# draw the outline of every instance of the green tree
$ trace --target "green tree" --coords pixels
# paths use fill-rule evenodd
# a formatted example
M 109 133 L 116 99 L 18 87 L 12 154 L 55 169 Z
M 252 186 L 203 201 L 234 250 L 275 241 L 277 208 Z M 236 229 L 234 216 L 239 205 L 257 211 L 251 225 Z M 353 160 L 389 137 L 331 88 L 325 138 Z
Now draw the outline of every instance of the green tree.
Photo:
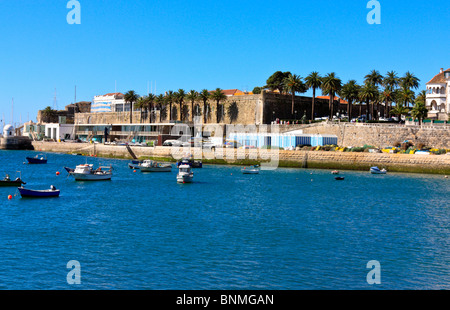
M 401 117 L 402 115 L 406 115 L 409 113 L 409 109 L 405 107 L 403 103 L 399 102 L 397 102 L 395 106 L 392 109 L 390 114 L 397 115 L 399 119 L 399 121 L 401 121 Z
M 191 103 L 191 120 L 193 123 L 194 119 L 194 103 L 199 99 L 199 95 L 197 91 L 193 90 L 190 90 L 186 96 L 186 99 L 190 101 Z
M 173 91 L 172 90 L 168 90 L 166 94 L 166 101 L 169 105 L 169 117 L 171 122 L 173 121 L 172 112 L 172 105 L 175 99 L 175 95 Z
M 370 103 L 376 100 L 378 95 L 378 87 L 373 84 L 369 82 L 366 82 L 364 86 L 360 89 L 359 97 L 360 101 L 365 102 L 366 104 L 366 120 L 371 120 L 369 106 L 370 108 Z
M 222 89 L 220 88 L 216 88 L 216 90 L 212 92 L 211 96 L 211 100 L 212 99 L 216 101 L 216 117 L 217 123 L 220 123 L 222 119 L 222 114 L 223 114 L 221 109 L 219 109 L 220 105 L 220 102 L 225 100 L 227 98 Z
M 203 89 L 199 94 L 199 96 L 201 100 L 203 103 L 203 109 L 204 123 L 206 123 L 209 115 L 208 108 L 208 100 L 209 100 L 211 96 L 210 92 L 206 89 Z
M 359 95 L 360 87 L 355 80 L 350 80 L 345 84 L 343 85 L 339 95 L 348 102 L 347 111 L 348 119 L 350 122 L 352 115 L 352 106 L 354 101 L 359 99 Z
M 48 123 L 53 122 L 57 115 L 57 111 L 53 109 L 49 106 L 47 106 L 42 112 L 43 121 L 44 123 Z
M 317 71 L 312 71 L 305 79 L 305 83 L 307 87 L 312 89 L 313 90 L 313 94 L 311 108 L 312 106 L 311 115 L 311 120 L 314 120 L 315 116 L 315 105 L 316 89 L 320 88 L 322 84 L 322 78 Z
M 322 86 L 321 84 L 322 92 L 323 94 L 329 96 L 329 119 L 331 120 L 333 116 L 334 112 L 334 107 L 335 95 L 341 90 L 342 86 L 342 80 L 337 77 L 336 76 L 334 72 L 327 74 L 323 79 Z
M 134 103 L 138 100 L 139 96 L 134 90 L 130 90 L 124 95 L 124 99 L 126 103 L 130 103 L 130 124 L 134 123 L 133 122 L 133 117 Z
M 408 72 L 405 73 L 405 76 L 400 79 L 400 84 L 401 88 L 408 89 L 417 89 L 419 86 L 420 79 L 418 78 L 412 73 L 408 71 Z
M 182 89 L 179 89 L 175 94 L 175 98 L 179 105 L 180 109 L 180 121 L 182 121 L 184 120 L 183 113 L 184 109 L 183 108 L 184 100 L 186 96 L 186 92 Z
M 253 92 L 252 90 L 253 94 L 261 94 L 262 90 L 262 88 L 260 87 L 254 87 Z
M 263 88 L 268 88 L 272 91 L 278 90 L 281 93 L 285 92 L 284 87 L 284 80 L 292 73 L 288 72 L 285 72 L 277 71 L 268 78 L 266 82 L 266 86 Z
M 304 84 L 301 76 L 294 74 L 290 74 L 289 76 L 284 79 L 284 84 L 283 88 L 288 92 L 291 93 L 292 102 L 291 109 L 291 115 L 294 115 L 294 113 L 295 93 L 300 92 L 298 93 L 303 93 L 307 91 L 307 88 L 305 84 Z
M 155 101 L 160 111 L 159 120 L 160 123 L 162 123 L 162 119 L 167 117 L 166 108 L 167 102 L 166 98 L 163 94 L 159 94 L 155 99 Z
M 417 101 L 416 99 L 416 102 L 414 106 L 411 111 L 411 114 L 415 120 L 417 118 L 419 121 L 419 125 L 421 125 L 422 121 L 426 118 L 428 114 L 428 110 L 426 107 L 424 102 L 422 101 Z
M 145 105 L 146 103 L 146 110 L 147 108 L 150 112 L 150 123 L 151 123 L 155 121 L 154 116 L 154 108 L 156 97 L 154 94 L 150 93 L 147 97 L 146 95 Z

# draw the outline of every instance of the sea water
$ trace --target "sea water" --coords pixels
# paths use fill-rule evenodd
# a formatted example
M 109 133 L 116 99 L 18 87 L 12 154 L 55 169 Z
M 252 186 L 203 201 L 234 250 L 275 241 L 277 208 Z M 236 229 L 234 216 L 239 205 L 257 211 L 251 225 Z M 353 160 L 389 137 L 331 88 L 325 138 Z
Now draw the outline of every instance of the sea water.
M 0 289 L 64 289 L 245 290 L 362 289 L 450 289 L 450 215 L 449 198 L 450 180 L 438 175 L 400 174 L 372 175 L 368 172 L 340 172 L 345 181 L 336 181 L 329 170 L 283 169 L 264 171 L 257 175 L 244 175 L 238 166 L 205 165 L 200 169 L 194 169 L 194 182 L 190 184 L 177 184 L 175 164 L 171 173 L 143 173 L 129 169 L 127 160 L 110 159 L 47 153 L 48 165 L 25 165 L 25 157 L 37 153 L 26 151 L 0 151 L 0 177 L 7 173 L 13 178 L 18 170 L 29 189 L 48 189 L 52 184 L 62 191 L 59 198 L 35 199 L 21 198 L 16 188 L 0 188 Z M 68 176 L 63 167 L 72 167 L 85 163 L 113 166 L 112 181 L 78 182 Z M 68 284 L 69 261 L 79 261 L 79 285 Z M 379 284 L 369 284 L 367 276 L 371 269 L 366 266 L 371 261 L 379 262 Z

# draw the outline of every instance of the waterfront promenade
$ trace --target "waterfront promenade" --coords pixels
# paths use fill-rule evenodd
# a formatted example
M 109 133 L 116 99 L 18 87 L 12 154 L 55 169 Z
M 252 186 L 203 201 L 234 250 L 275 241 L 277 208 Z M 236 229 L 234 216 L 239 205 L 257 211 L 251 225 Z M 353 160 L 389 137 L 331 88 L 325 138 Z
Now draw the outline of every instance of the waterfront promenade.
M 450 175 L 450 155 L 389 154 L 385 153 L 353 152 L 327 151 L 306 151 L 302 150 L 294 151 L 283 150 L 231 149 L 218 149 L 214 152 L 202 151 L 198 149 L 190 148 L 191 154 L 203 154 L 202 159 L 205 163 L 218 164 L 235 164 L 248 165 L 259 163 L 265 159 L 270 158 L 277 161 L 278 167 L 312 168 L 368 171 L 371 166 L 376 166 L 386 169 L 391 172 L 402 172 L 429 173 Z M 137 158 L 150 158 L 158 160 L 175 160 L 182 157 L 188 152 L 189 148 L 152 147 L 125 146 L 79 143 L 37 142 L 33 142 L 35 151 L 74 154 L 80 154 L 90 156 L 131 159 L 130 149 Z

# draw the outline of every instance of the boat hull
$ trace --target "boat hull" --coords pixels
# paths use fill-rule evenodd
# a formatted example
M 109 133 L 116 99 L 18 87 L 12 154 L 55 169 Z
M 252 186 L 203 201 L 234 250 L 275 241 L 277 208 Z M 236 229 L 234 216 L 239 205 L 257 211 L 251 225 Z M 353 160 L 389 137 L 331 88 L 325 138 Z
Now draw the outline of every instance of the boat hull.
M 28 157 L 26 157 L 27 160 L 29 164 L 45 164 L 47 163 L 47 159 L 43 159 Z
M 177 182 L 180 183 L 192 183 L 193 179 L 193 176 L 191 175 L 177 175 Z
M 171 166 L 167 167 L 145 167 L 139 166 L 138 169 L 142 172 L 170 172 L 172 171 L 172 167 Z
M 10 181 L 0 180 L 0 187 L 18 187 L 22 185 L 22 184 L 26 184 L 25 182 L 21 181 Z
M 75 173 L 71 173 L 71 174 L 77 182 L 78 181 L 102 181 L 111 180 L 112 176 L 112 174 L 93 174 Z
M 61 191 L 57 190 L 32 190 L 19 187 L 18 186 L 19 193 L 20 193 L 22 197 L 31 198 L 44 198 L 55 197 L 59 197 Z

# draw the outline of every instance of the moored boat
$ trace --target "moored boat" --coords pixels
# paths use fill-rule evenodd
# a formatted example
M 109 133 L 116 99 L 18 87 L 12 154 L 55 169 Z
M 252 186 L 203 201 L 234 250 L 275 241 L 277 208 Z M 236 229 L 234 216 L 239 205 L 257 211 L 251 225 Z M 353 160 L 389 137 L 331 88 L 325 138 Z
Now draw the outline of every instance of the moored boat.
M 26 157 L 28 164 L 46 164 L 47 162 L 47 158 L 46 156 L 42 154 L 39 154 L 34 157 Z
M 151 160 L 145 160 L 140 164 L 138 165 L 137 169 L 141 170 L 141 172 L 171 172 L 173 166 L 169 163 L 159 163 L 155 161 Z
M 193 173 L 190 165 L 181 165 L 177 168 L 179 168 L 179 171 L 177 175 L 177 182 L 180 183 L 191 183 L 193 180 Z
M 15 179 L 14 180 L 10 179 L 9 175 L 7 173 L 6 176 L 1 180 L 0 181 L 0 187 L 4 187 L 11 186 L 17 187 L 21 186 L 26 183 L 22 181 L 20 177 L 18 177 Z
M 339 177 L 335 177 L 335 180 L 344 180 L 345 178 L 341 176 Z
M 371 167 L 370 170 L 371 174 L 386 174 L 387 172 L 387 170 L 385 169 L 381 169 L 381 170 L 377 167 Z
M 244 174 L 259 174 L 260 170 L 259 165 L 255 165 L 253 166 L 249 167 L 245 167 L 240 171 Z
M 193 168 L 202 168 L 202 162 L 198 160 L 195 160 L 191 158 L 183 158 L 177 162 L 177 166 L 184 165 L 188 165 L 192 167 Z
M 72 175 L 75 179 L 77 181 L 94 181 L 107 180 L 111 180 L 112 176 L 112 168 L 111 166 L 107 167 L 102 167 L 102 166 L 96 169 L 94 169 L 92 164 L 85 164 L 81 165 L 77 165 L 73 172 L 69 172 L 69 175 Z
M 19 192 L 22 197 L 38 198 L 55 197 L 59 197 L 60 193 L 60 190 L 56 189 L 53 185 L 47 190 L 35 190 L 27 189 L 23 187 L 18 187 Z

